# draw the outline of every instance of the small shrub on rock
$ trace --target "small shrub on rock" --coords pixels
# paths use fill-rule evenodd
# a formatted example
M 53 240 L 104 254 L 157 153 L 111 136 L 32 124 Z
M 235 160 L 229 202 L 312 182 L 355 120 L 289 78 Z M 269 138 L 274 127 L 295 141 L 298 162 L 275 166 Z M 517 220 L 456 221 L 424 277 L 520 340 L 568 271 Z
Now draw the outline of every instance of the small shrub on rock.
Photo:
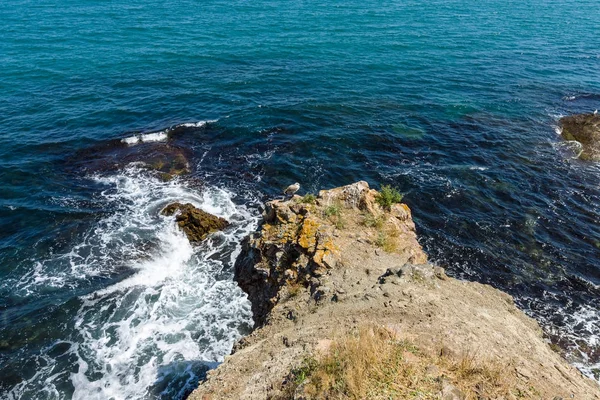
M 301 199 L 302 204 L 303 203 L 308 204 L 315 204 L 316 202 L 316 196 L 313 194 L 309 194 L 311 193 L 307 194 Z
M 337 229 L 341 230 L 345 228 L 345 222 L 342 215 L 342 205 L 339 203 L 337 203 L 326 207 L 323 212 L 324 216 L 334 223 Z
M 376 195 L 375 199 L 378 204 L 384 209 L 389 210 L 393 204 L 399 203 L 403 200 L 403 196 L 396 188 L 389 185 L 382 185 L 380 192 Z
M 324 213 L 326 217 L 339 216 L 341 215 L 341 205 L 337 204 L 332 204 L 334 205 L 330 205 L 325 208 Z
M 370 214 L 365 214 L 362 222 L 365 227 L 373 228 L 373 227 L 378 229 L 380 231 L 383 227 L 385 222 L 383 216 L 379 216 L 375 217 L 374 215 Z

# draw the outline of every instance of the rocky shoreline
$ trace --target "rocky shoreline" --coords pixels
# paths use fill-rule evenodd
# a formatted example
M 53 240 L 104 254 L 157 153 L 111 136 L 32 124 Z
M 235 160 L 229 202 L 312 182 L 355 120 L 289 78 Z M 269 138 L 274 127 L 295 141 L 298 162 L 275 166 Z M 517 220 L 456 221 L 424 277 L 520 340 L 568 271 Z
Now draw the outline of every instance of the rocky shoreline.
M 600 161 L 600 116 L 597 111 L 593 113 L 572 115 L 563 117 L 559 120 L 561 135 L 566 141 L 575 141 L 582 147 L 578 158 L 585 161 Z
M 235 265 L 235 279 L 249 297 L 255 321 L 255 330 L 236 345 L 233 352 L 190 396 L 191 400 L 242 399 L 398 398 L 434 398 L 453 399 L 476 398 L 561 398 L 600 399 L 600 386 L 585 377 L 550 348 L 536 322 L 516 308 L 510 296 L 487 285 L 448 278 L 441 268 L 430 263 L 418 242 L 410 210 L 405 204 L 384 204 L 378 191 L 372 190 L 365 181 L 321 192 L 317 196 L 295 196 L 288 200 L 274 200 L 265 205 L 262 226 L 246 240 Z M 348 349 L 374 342 L 380 346 L 358 351 L 362 361 L 376 347 L 375 357 L 349 381 L 345 374 L 361 362 L 356 360 L 335 374 L 327 363 L 335 358 L 334 366 L 345 362 L 337 357 L 354 357 Z M 389 356 L 394 366 L 394 374 L 375 375 L 368 369 Z M 350 384 L 352 380 L 362 383 L 360 387 Z

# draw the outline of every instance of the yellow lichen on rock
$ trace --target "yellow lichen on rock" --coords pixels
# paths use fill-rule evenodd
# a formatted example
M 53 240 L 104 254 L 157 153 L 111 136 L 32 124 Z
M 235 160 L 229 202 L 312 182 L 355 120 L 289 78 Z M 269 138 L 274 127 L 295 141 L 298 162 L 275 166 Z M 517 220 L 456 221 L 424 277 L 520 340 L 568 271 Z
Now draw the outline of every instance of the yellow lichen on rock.
M 316 248 L 317 240 L 317 234 L 320 224 L 316 219 L 308 217 L 310 218 L 305 218 L 301 225 L 300 232 L 299 230 L 297 241 L 298 244 L 309 252 L 314 252 Z

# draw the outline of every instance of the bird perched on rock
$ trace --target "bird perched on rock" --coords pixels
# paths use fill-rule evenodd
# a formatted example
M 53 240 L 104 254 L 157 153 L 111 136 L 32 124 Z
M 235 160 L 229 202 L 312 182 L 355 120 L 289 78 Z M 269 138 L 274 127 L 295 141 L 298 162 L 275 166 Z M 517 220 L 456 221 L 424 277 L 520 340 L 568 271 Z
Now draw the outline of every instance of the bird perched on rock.
M 292 197 L 300 188 L 300 184 L 296 182 L 292 185 L 288 186 L 284 191 L 284 195 Z

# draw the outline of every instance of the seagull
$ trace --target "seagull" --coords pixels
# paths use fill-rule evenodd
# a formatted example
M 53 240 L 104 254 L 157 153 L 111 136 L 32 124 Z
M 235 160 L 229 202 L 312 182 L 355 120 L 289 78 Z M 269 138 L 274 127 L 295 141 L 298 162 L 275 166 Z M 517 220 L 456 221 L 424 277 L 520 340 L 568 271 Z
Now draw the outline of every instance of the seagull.
M 596 115 L 597 115 L 598 111 L 597 109 L 596 109 L 593 114 Z
M 293 196 L 300 188 L 300 184 L 297 182 L 292 185 L 288 186 L 283 192 L 286 196 Z

